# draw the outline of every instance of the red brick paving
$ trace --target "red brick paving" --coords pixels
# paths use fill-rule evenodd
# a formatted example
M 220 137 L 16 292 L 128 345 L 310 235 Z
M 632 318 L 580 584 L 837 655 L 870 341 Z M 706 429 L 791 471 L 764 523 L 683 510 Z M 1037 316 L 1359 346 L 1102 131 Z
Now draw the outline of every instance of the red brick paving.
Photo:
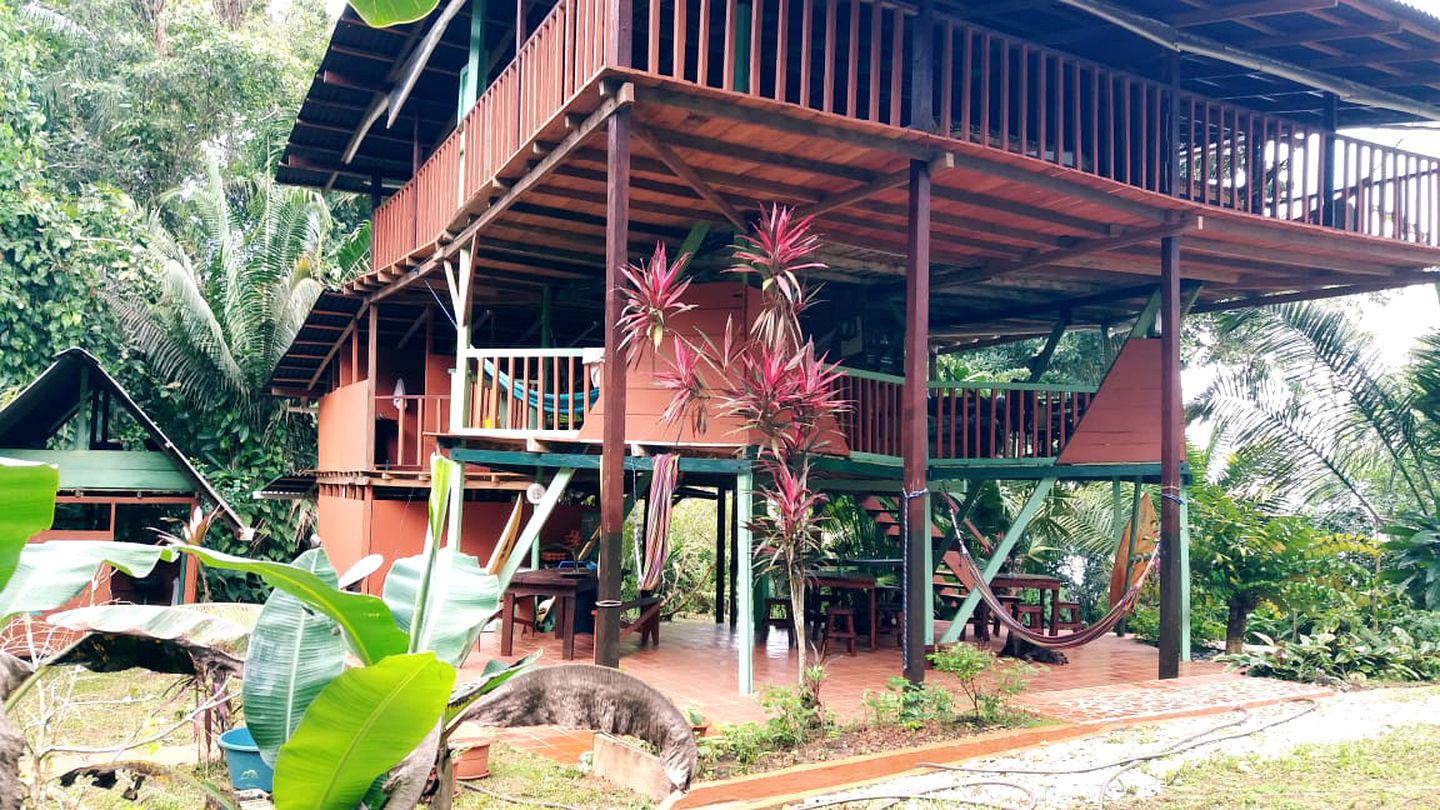
M 1019 701 L 1032 711 L 1067 722 L 1084 723 L 1197 712 L 1323 694 L 1325 690 L 1225 673 L 1222 666 L 1209 661 L 1182 664 L 1180 680 L 1155 681 L 1158 659 L 1156 649 L 1125 638 L 1106 636 L 1084 647 L 1065 652 L 1070 662 L 1062 666 L 1042 666 Z M 713 725 L 763 720 L 765 714 L 757 696 L 738 695 L 735 633 L 727 626 L 699 620 L 662 623 L 660 648 L 640 648 L 636 633 L 622 639 L 621 670 L 639 677 L 665 694 L 679 707 L 699 706 Z M 888 678 L 901 672 L 901 657 L 892 637 L 882 636 L 880 649 L 871 654 L 863 643 L 857 656 L 837 655 L 826 661 L 828 676 L 821 696 L 840 719 L 855 720 L 863 715 L 862 694 L 868 689 L 883 689 Z M 498 735 L 509 745 L 571 763 L 591 747 L 590 733 L 549 729 L 510 729 Z M 756 686 L 793 684 L 797 657 L 783 634 L 776 632 L 755 648 L 754 671 Z M 515 658 L 541 648 L 541 666 L 561 663 L 559 644 L 551 634 L 516 639 Z M 487 633 L 469 667 L 476 669 L 498 654 L 499 637 Z M 593 660 L 593 638 L 584 634 L 576 638 L 576 664 Z M 933 672 L 936 682 L 944 684 L 945 675 Z

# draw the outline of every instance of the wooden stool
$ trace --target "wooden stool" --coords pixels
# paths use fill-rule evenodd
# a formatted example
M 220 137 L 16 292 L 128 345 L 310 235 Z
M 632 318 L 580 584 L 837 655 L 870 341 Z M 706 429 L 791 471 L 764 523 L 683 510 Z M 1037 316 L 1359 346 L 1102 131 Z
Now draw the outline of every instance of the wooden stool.
M 1028 628 L 1038 631 L 1043 630 L 1044 614 L 1043 605 L 1022 603 L 1017 602 L 1014 606 L 1012 615 Z
M 844 607 L 832 606 L 826 610 L 825 634 L 821 649 L 821 658 L 825 657 L 828 653 L 828 647 L 832 639 L 845 641 L 848 655 L 853 656 L 857 654 L 857 635 L 854 622 L 854 609 Z
M 786 631 L 790 646 L 796 646 L 796 641 L 791 603 L 788 597 L 772 597 L 764 599 L 766 638 L 772 628 L 780 628 Z
M 1080 607 L 1077 602 L 1058 602 L 1058 616 L 1055 631 L 1064 630 L 1079 631 L 1082 626 L 1080 618 Z

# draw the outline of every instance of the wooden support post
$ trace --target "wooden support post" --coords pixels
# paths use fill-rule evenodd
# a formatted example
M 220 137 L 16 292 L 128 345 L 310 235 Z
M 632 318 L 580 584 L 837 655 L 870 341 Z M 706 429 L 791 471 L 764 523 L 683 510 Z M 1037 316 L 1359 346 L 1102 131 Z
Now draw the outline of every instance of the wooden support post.
M 1180 244 L 1176 237 L 1168 237 L 1161 241 L 1161 311 L 1162 333 L 1161 416 L 1161 481 L 1159 677 L 1165 679 L 1178 677 L 1179 671 L 1181 620 L 1181 565 L 1180 542 L 1181 463 L 1184 453 L 1184 428 L 1180 373 L 1181 304 L 1180 297 Z
M 1058 478 L 1048 477 L 1038 481 L 1028 500 L 1022 507 L 1004 536 L 987 561 L 982 571 L 985 582 L 989 583 L 998 572 L 1046 498 L 1053 489 Z M 948 644 L 956 642 L 980 601 L 979 591 L 971 591 L 955 615 L 939 643 Z
M 598 569 L 597 619 L 595 631 L 595 664 L 619 667 L 619 620 L 624 512 L 624 474 L 626 395 L 626 359 L 621 348 L 622 334 L 620 322 L 623 306 L 621 268 L 627 260 L 631 159 L 631 113 L 627 106 L 607 120 L 608 143 L 604 323 L 605 360 L 602 369 L 601 395 L 604 403 L 600 478 L 601 532 Z M 616 0 L 621 7 L 629 7 L 625 0 Z
M 742 620 L 739 624 L 737 641 L 738 661 L 738 692 L 744 696 L 753 693 L 753 660 L 755 637 L 754 609 L 752 602 L 754 588 L 752 564 L 752 539 L 750 529 L 753 505 L 753 472 L 747 469 L 738 474 L 734 493 L 735 507 L 735 519 L 733 523 L 736 539 L 734 555 L 737 562 L 738 596 L 738 612 Z
M 78 407 L 75 422 L 75 432 L 72 442 L 72 450 L 83 451 L 90 449 L 90 439 L 92 428 L 91 390 L 88 367 L 82 366 L 81 370 L 79 395 L 77 399 Z
M 1335 166 L 1336 158 L 1335 149 L 1338 112 L 1338 101 L 1335 93 L 1326 93 L 1325 100 L 1323 131 L 1321 137 L 1321 167 L 1322 171 L 1319 206 L 1322 225 L 1333 226 L 1336 221 L 1336 187 Z
M 376 401 L 377 393 L 378 337 L 379 326 L 378 307 L 372 305 L 369 309 L 367 327 L 366 405 L 366 417 L 364 442 L 365 446 L 365 461 L 367 469 L 373 469 L 377 466 L 376 447 Z
M 728 538 L 726 520 L 727 516 L 726 491 L 725 487 L 717 487 L 716 492 L 715 590 L 714 605 L 715 624 L 724 624 L 726 611 L 726 549 Z
M 924 681 L 927 618 L 924 614 L 928 604 L 933 569 L 928 564 L 931 545 L 926 397 L 928 392 L 928 366 L 931 180 L 929 163 L 912 159 L 909 180 L 906 291 L 905 378 L 901 411 L 902 485 L 904 491 L 902 499 L 907 534 L 904 538 L 904 643 L 903 674 L 912 684 Z

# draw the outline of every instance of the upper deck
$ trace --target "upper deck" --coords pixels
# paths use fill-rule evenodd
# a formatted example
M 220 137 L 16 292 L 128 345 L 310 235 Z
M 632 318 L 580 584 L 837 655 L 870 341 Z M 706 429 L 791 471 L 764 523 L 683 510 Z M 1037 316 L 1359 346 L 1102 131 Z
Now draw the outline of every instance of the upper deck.
M 1055 251 L 1044 262 L 1134 275 L 1134 250 L 1168 232 L 1206 228 L 1187 267 L 1209 284 L 1208 297 L 1353 283 L 1402 284 L 1408 271 L 1436 263 L 1440 241 L 1440 159 L 1340 135 L 1332 128 L 1239 106 L 1000 33 L 941 12 L 926 38 L 909 6 L 843 0 L 633 0 L 632 48 L 622 54 L 607 40 L 613 0 L 563 0 L 553 8 L 408 182 L 375 210 L 373 272 L 360 289 L 378 290 L 424 260 L 486 212 L 559 145 L 595 135 L 577 128 L 601 106 L 634 102 L 641 147 L 636 167 L 636 244 L 683 233 L 686 220 L 732 221 L 758 198 L 788 201 L 819 215 L 828 238 L 865 251 L 855 263 L 872 272 L 888 251 L 881 219 L 897 212 L 885 202 L 908 158 L 924 157 L 954 168 L 937 176 L 936 237 L 953 241 L 935 251 L 953 275 L 941 287 L 975 285 L 1040 267 L 1037 255 Z M 545 184 L 507 216 L 515 231 L 562 208 L 583 214 L 603 197 L 581 142 Z M 511 255 L 489 254 L 495 269 L 566 278 Z M 909 90 L 915 65 L 928 62 L 935 74 L 928 104 Z M 634 100 L 602 99 L 596 88 L 604 80 L 633 82 Z M 556 246 L 584 252 L 574 239 Z

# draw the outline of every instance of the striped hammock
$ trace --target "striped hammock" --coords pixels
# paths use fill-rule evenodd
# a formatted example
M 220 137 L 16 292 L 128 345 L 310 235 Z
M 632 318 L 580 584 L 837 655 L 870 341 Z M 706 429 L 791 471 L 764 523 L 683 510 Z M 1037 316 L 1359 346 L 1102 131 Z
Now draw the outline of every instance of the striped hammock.
M 674 494 L 679 481 L 678 468 L 679 455 L 674 454 L 662 454 L 654 457 L 652 478 L 647 503 L 646 531 L 643 543 L 638 541 L 633 543 L 639 591 L 654 591 L 661 585 L 668 548 L 667 541 Z

